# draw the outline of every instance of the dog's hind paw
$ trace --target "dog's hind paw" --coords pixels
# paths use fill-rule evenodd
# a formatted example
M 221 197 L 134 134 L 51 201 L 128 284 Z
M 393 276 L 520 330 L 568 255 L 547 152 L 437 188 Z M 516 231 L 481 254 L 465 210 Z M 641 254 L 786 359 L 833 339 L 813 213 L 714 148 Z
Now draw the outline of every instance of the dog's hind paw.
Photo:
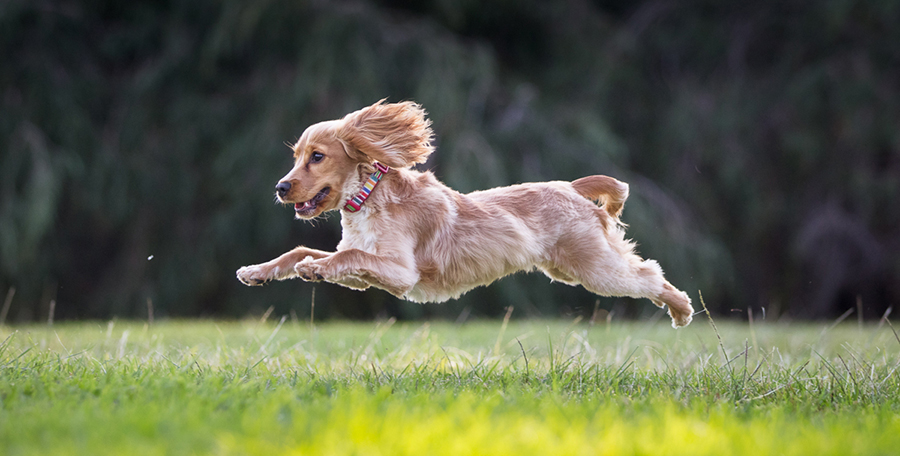
M 674 312 L 673 314 L 673 310 L 670 306 L 669 310 L 669 314 L 672 319 L 672 324 L 673 328 L 677 328 L 682 327 L 689 325 L 692 321 L 692 313 L 682 313 Z
M 684 301 L 677 304 L 673 302 L 668 304 L 668 313 L 672 320 L 672 324 L 673 328 L 685 327 L 691 323 L 694 311 L 690 304 L 690 300 L 685 293 L 681 292 Z

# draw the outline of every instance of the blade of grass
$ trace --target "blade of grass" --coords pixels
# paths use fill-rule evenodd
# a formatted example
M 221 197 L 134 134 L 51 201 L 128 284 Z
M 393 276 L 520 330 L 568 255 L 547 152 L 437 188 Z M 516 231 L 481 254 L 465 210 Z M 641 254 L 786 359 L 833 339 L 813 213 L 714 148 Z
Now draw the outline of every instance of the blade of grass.
M 730 363 L 724 344 L 713 319 L 710 312 L 709 312 L 702 295 L 702 293 L 699 289 L 698 292 L 703 309 L 706 313 L 710 323 L 713 328 L 719 343 L 719 347 L 721 348 L 723 354 L 723 358 L 726 366 Z

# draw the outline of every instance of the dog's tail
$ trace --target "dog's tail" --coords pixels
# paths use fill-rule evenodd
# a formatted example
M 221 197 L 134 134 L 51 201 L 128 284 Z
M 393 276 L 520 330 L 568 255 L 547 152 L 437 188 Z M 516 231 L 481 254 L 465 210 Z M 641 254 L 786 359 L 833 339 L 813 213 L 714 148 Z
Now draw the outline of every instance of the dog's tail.
M 573 189 L 582 196 L 593 201 L 600 201 L 607 212 L 618 221 L 626 200 L 629 194 L 629 185 L 611 177 L 600 175 L 594 175 L 581 178 L 572 182 Z

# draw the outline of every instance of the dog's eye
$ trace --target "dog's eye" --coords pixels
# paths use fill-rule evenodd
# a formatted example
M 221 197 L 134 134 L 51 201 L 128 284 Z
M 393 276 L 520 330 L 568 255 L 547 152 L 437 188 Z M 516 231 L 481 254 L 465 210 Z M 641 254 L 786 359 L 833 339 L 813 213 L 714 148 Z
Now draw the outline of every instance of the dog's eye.
M 317 163 L 321 161 L 324 157 L 323 153 L 317 152 L 313 152 L 310 159 L 310 163 Z

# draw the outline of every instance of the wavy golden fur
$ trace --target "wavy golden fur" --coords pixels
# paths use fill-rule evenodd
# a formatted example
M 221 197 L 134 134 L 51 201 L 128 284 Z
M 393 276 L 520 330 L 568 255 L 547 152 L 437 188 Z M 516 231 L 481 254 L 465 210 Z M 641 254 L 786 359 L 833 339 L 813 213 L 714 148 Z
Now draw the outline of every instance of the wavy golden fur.
M 628 185 L 608 176 L 589 176 L 570 182 L 529 183 L 461 194 L 440 183 L 432 173 L 411 169 L 416 163 L 424 163 L 432 152 L 433 132 L 421 106 L 411 102 L 388 104 L 381 101 L 341 118 L 309 126 L 294 146 L 295 166 L 276 186 L 279 201 L 294 205 L 297 218 L 310 219 L 332 210 L 341 210 L 342 238 L 334 253 L 300 246 L 266 263 L 243 267 L 237 271 L 238 279 L 249 286 L 298 277 L 307 281 L 324 281 L 355 289 L 380 288 L 400 298 L 418 302 L 442 302 L 517 271 L 539 269 L 554 280 L 583 287 L 599 295 L 648 298 L 660 307 L 666 305 L 675 327 L 689 324 L 693 311 L 688 296 L 667 282 L 658 263 L 637 257 L 619 218 L 628 195 Z M 358 193 L 377 161 L 392 167 L 357 213 L 342 209 L 345 201 Z

